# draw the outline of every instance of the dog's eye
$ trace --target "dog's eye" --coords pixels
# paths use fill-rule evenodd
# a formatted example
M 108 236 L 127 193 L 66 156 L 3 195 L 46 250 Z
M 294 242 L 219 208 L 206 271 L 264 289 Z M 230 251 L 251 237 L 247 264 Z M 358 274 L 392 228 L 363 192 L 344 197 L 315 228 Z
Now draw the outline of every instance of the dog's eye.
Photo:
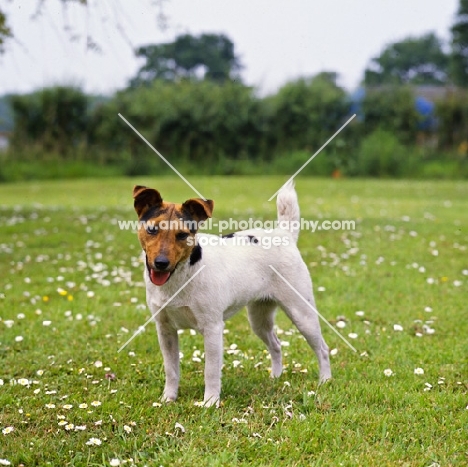
M 148 225 L 146 228 L 147 233 L 151 235 L 155 235 L 157 234 L 159 230 L 158 226 L 154 225 Z
M 189 235 L 188 233 L 184 232 L 180 232 L 176 234 L 176 239 L 181 241 L 187 239 Z

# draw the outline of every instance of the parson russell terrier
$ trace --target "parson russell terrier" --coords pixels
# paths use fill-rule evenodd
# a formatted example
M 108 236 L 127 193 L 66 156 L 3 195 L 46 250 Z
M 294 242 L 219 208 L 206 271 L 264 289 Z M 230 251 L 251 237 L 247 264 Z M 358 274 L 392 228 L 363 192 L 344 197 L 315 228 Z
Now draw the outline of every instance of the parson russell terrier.
M 277 196 L 278 228 L 270 230 L 255 229 L 242 231 L 223 237 L 197 233 L 197 225 L 211 216 L 214 204 L 212 200 L 190 199 L 181 204 L 164 202 L 158 190 L 136 185 L 133 190 L 134 206 L 140 221 L 138 235 L 143 250 L 146 265 L 144 274 L 148 307 L 155 318 L 159 342 L 163 356 L 166 379 L 162 400 L 173 401 L 177 398 L 180 374 L 179 365 L 178 329 L 191 328 L 203 334 L 205 355 L 205 383 L 204 406 L 219 405 L 223 356 L 223 323 L 246 305 L 248 312 L 248 318 L 253 330 L 267 346 L 271 357 L 273 377 L 279 377 L 282 371 L 281 345 L 274 331 L 274 319 L 277 306 L 281 307 L 297 327 L 317 356 L 319 365 L 319 377 L 321 382 L 331 378 L 329 350 L 322 336 L 317 314 L 304 300 L 315 307 L 312 285 L 308 270 L 296 245 L 298 234 L 299 216 L 299 205 L 293 184 L 287 184 Z M 160 308 L 174 295 L 173 299 L 159 312 Z M 186 284 L 198 272 L 194 279 Z

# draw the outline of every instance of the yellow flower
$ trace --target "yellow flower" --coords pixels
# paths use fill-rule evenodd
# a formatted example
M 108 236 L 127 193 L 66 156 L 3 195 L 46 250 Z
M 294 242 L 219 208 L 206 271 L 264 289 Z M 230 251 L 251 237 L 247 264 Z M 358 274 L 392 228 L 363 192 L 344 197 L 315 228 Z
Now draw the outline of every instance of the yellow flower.
M 49 297 L 47 296 L 43 296 L 42 299 L 44 302 L 48 302 L 49 301 Z
M 69 294 L 67 297 L 68 302 L 69 301 L 73 301 L 73 296 Z

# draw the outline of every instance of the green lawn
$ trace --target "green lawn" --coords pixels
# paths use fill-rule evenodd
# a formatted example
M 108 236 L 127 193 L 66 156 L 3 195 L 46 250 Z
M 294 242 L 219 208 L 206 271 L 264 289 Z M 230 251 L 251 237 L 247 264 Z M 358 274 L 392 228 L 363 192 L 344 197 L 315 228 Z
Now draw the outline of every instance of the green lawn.
M 195 195 L 179 178 L 87 180 L 0 185 L 0 432 L 0 465 L 29 466 L 104 466 L 119 465 L 164 466 L 249 466 L 449 466 L 468 465 L 468 249 L 468 182 L 437 182 L 298 179 L 297 184 L 303 219 L 356 219 L 356 231 L 302 232 L 298 243 L 312 276 L 319 310 L 359 351 L 355 354 L 326 324 L 321 327 L 331 350 L 333 381 L 317 388 L 317 363 L 310 348 L 281 312 L 278 316 L 279 337 L 283 341 L 285 371 L 279 380 L 269 379 L 269 360 L 262 343 L 250 331 L 244 311 L 226 324 L 222 407 L 207 409 L 193 404 L 203 398 L 203 343 L 201 337 L 185 330 L 181 336 L 182 376 L 179 400 L 175 404 L 159 405 L 163 384 L 162 360 L 152 323 L 119 354 L 118 350 L 148 318 L 136 234 L 118 229 L 118 220 L 135 220 L 131 194 L 134 183 L 158 188 L 166 200 L 180 202 Z M 276 207 L 269 199 L 285 178 L 194 178 L 189 179 L 204 196 L 215 199 L 215 219 L 275 219 Z

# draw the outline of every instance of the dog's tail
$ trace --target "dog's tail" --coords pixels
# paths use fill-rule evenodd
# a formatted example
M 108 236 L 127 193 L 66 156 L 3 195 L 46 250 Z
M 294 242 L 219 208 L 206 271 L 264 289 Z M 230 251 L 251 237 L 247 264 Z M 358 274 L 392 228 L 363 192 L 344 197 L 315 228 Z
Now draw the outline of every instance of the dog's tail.
M 297 195 L 292 181 L 290 181 L 282 187 L 277 196 L 277 201 L 278 223 L 279 227 L 289 231 L 292 235 L 295 241 L 298 239 L 300 227 L 300 212 Z

